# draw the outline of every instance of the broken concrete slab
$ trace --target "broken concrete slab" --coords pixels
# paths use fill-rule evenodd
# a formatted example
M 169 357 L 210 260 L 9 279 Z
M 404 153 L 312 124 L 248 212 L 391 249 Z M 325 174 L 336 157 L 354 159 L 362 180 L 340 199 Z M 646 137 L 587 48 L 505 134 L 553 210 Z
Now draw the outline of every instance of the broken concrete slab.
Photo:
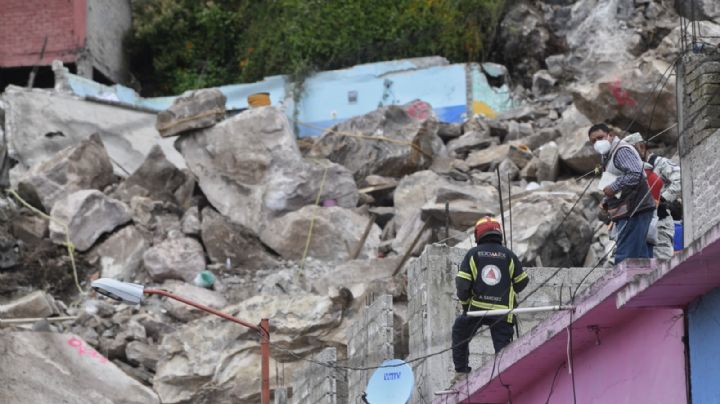
M 156 116 L 152 113 L 99 103 L 68 95 L 40 89 L 30 90 L 12 85 L 7 87 L 2 97 L 6 105 L 6 130 L 11 156 L 21 164 L 13 170 L 25 170 L 43 161 L 64 148 L 75 145 L 95 133 L 99 134 L 113 162 L 116 175 L 126 176 L 135 171 L 142 163 L 152 146 L 160 144 L 170 161 L 179 168 L 185 168 L 184 158 L 173 148 L 173 139 L 162 139 L 154 127 Z
M 142 233 L 138 230 L 136 226 L 129 225 L 114 233 L 92 250 L 91 255 L 97 256 L 99 259 L 102 277 L 111 278 L 124 281 L 131 281 L 135 279 L 138 270 L 142 264 L 142 258 L 145 251 L 149 248 L 149 244 Z
M 58 313 L 58 309 L 52 296 L 42 291 L 36 291 L 29 294 L 6 303 L 0 305 L 0 318 L 24 318 L 47 317 Z
M 177 279 L 191 282 L 197 274 L 199 272 L 205 269 L 205 259 L 202 245 L 196 240 L 192 238 L 185 237 L 174 239 L 168 239 L 148 249 L 143 255 L 143 264 L 148 273 L 153 280 L 159 282 L 170 279 Z
M 260 239 L 267 245 L 286 259 L 298 260 L 302 258 L 310 225 L 313 221 L 312 236 L 308 249 L 307 255 L 319 259 L 338 261 L 348 259 L 360 242 L 365 229 L 368 223 L 368 217 L 352 210 L 339 207 L 321 207 L 311 205 L 273 220 L 268 224 L 260 235 Z M 377 256 L 377 250 L 380 240 L 381 229 L 374 223 L 363 245 L 359 257 L 369 258 Z
M 111 160 L 99 135 L 95 134 L 87 139 L 63 149 L 35 165 L 22 176 L 18 184 L 18 190 L 25 199 L 32 203 L 38 204 L 49 212 L 58 200 L 76 191 L 87 189 L 94 189 L 101 190 L 114 181 Z
M 97 241 L 102 234 L 109 232 L 131 220 L 129 207 L 120 201 L 111 198 L 96 190 L 81 190 L 68 195 L 55 203 L 50 215 L 58 221 L 51 221 L 49 227 L 51 240 L 55 243 L 62 245 L 66 243 L 66 230 L 68 233 L 69 239 L 78 251 L 86 251 Z M 68 229 L 58 223 L 58 222 L 66 224 Z
M 269 266 L 276 263 L 275 257 L 252 232 L 241 226 L 230 222 L 211 207 L 205 207 L 201 213 L 201 230 L 200 234 L 210 262 L 226 264 L 233 268 L 239 267 L 252 269 Z
M 5 349 L 0 358 L 0 378 L 6 382 L 0 393 L 0 402 L 19 404 L 31 404 L 44 403 L 53 398 L 58 398 L 67 403 L 79 404 L 89 402 L 104 403 L 119 402 L 119 396 L 125 404 L 160 404 L 157 396 L 152 390 L 128 376 L 76 335 L 45 332 L 0 332 L 0 343 Z M 47 366 L 37 366 L 42 362 Z
M 245 111 L 212 127 L 181 136 L 176 145 L 186 159 L 190 170 L 198 179 L 199 185 L 211 204 L 224 216 L 258 234 L 269 219 L 300 208 L 315 201 L 322 184 L 321 200 L 335 200 L 340 207 L 355 207 L 358 200 L 357 187 L 350 172 L 340 165 L 323 160 L 302 160 L 295 137 L 283 112 L 275 107 L 264 107 Z
M 219 89 L 212 88 L 186 92 L 176 99 L 171 106 L 167 109 L 158 113 L 155 127 L 162 137 L 169 137 L 176 136 L 182 133 L 198 129 L 210 127 L 224 118 L 225 112 L 226 97 Z

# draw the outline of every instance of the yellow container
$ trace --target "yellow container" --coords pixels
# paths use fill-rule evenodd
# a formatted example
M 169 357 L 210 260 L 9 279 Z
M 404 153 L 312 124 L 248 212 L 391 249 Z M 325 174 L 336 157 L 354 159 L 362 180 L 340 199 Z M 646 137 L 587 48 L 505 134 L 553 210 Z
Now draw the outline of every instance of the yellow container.
M 249 106 L 253 108 L 264 106 L 268 106 L 271 105 L 269 93 L 256 93 L 252 94 L 247 98 Z

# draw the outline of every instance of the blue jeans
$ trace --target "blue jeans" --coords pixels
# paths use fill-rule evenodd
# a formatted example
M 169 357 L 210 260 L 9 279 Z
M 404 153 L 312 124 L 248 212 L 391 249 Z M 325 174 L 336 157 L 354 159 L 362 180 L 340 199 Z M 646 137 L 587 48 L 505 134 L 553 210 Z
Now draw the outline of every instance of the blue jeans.
M 619 219 L 616 223 L 619 232 L 617 236 L 615 259 L 615 264 L 618 264 L 627 258 L 652 258 L 652 246 L 646 242 L 648 230 L 653 214 L 652 209 L 638 214 L 628 219 Z

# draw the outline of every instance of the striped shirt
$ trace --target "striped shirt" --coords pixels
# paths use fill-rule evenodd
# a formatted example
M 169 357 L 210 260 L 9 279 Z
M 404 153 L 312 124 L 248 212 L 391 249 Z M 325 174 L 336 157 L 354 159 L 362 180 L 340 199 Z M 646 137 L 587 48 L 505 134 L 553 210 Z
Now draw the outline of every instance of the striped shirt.
M 626 147 L 621 147 L 615 154 L 613 163 L 617 169 L 624 173 L 609 186 L 613 191 L 617 192 L 633 188 L 638 185 L 643 176 L 643 163 L 633 151 Z

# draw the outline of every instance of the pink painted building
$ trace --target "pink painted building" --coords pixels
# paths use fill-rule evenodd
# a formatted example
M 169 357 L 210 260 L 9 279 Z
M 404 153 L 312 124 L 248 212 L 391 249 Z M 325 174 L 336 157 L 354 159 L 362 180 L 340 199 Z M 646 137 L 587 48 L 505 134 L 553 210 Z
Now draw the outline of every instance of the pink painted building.
M 0 69 L 17 68 L 26 68 L 34 66 L 49 66 L 53 60 L 59 60 L 68 65 L 84 77 L 93 78 L 102 78 L 114 82 L 120 82 L 127 79 L 127 72 L 122 47 L 122 39 L 131 27 L 131 9 L 129 0 L 104 1 L 100 0 L 0 0 L 0 39 Z

